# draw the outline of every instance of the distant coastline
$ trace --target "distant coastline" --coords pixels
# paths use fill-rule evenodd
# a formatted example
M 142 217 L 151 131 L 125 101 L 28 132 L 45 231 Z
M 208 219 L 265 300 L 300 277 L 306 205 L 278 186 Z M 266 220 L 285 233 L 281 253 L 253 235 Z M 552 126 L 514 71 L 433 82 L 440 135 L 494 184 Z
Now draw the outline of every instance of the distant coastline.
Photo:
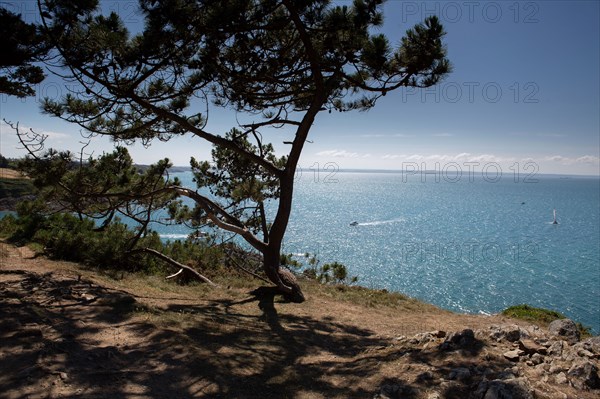
M 335 170 L 333 173 L 362 173 L 366 174 L 370 173 L 377 174 L 397 174 L 420 175 L 420 174 L 429 175 L 439 174 L 440 170 L 428 170 L 420 171 L 396 169 L 374 169 L 347 168 Z M 600 175 L 555 174 L 551 174 L 539 173 L 534 176 L 550 178 L 570 179 L 571 178 L 585 178 L 600 179 Z M 191 172 L 191 168 L 188 166 L 174 166 L 168 169 L 170 173 L 180 173 Z M 313 172 L 315 169 L 307 168 L 298 168 L 299 171 L 304 172 Z M 138 168 L 143 169 L 149 167 L 149 165 L 136 165 Z M 474 172 L 478 175 L 482 174 L 479 169 Z

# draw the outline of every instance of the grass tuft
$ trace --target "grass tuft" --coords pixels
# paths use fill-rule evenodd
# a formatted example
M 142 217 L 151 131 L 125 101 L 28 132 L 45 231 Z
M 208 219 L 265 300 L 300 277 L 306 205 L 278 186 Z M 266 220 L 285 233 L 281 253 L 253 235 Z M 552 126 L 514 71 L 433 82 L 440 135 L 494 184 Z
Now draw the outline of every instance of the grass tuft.
M 501 312 L 505 316 L 518 319 L 536 323 L 547 327 L 552 321 L 559 319 L 566 319 L 565 315 L 559 312 L 550 309 L 538 308 L 526 304 L 522 304 L 509 307 Z M 576 322 L 582 338 L 592 336 L 590 328 L 585 326 L 580 323 Z

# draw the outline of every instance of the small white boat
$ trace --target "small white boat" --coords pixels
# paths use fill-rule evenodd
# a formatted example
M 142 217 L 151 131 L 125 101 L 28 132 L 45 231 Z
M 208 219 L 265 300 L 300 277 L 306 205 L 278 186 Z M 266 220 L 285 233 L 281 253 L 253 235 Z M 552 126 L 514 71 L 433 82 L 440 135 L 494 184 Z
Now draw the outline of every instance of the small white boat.
M 556 216 L 556 209 L 554 209 L 553 212 L 553 220 L 552 224 L 558 224 Z

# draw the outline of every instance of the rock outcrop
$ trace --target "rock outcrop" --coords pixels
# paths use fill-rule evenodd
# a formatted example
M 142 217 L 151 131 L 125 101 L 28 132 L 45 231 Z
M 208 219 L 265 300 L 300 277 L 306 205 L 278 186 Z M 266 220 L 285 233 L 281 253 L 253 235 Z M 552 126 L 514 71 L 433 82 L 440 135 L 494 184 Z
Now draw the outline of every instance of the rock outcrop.
M 407 397 L 422 398 L 517 399 L 543 398 L 547 399 L 594 398 L 600 397 L 600 337 L 592 337 L 581 341 L 576 324 L 569 320 L 560 320 L 551 324 L 552 328 L 546 330 L 536 326 L 492 325 L 487 329 L 473 330 L 469 329 L 453 332 L 435 331 L 418 334 L 412 337 L 400 337 L 393 341 L 402 345 L 404 351 L 417 361 L 425 359 L 428 366 L 414 378 L 414 385 L 406 381 L 400 386 L 382 386 L 375 398 L 396 398 Z M 418 367 L 414 363 L 404 368 L 410 370 Z

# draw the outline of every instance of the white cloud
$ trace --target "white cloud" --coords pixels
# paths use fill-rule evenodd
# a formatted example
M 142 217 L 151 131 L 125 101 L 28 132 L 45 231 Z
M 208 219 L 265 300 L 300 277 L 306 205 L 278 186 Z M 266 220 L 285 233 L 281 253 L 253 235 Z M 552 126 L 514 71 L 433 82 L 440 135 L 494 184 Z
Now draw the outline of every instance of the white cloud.
M 337 157 L 335 158 L 357 158 L 361 155 L 355 152 L 349 152 L 345 150 L 340 150 L 334 149 L 336 150 L 329 150 L 323 151 L 316 153 L 316 156 Z
M 449 154 L 433 154 L 429 155 L 419 154 L 413 154 L 408 156 L 404 155 L 393 155 L 387 154 L 382 156 L 382 159 L 397 159 L 402 158 L 407 161 L 422 161 L 445 162 L 477 162 L 481 163 L 486 162 L 512 162 L 516 161 L 516 158 L 510 157 L 502 157 L 491 154 L 485 154 L 475 155 L 468 153 L 460 153 L 455 155 Z
M 365 138 L 406 138 L 415 137 L 414 135 L 401 133 L 397 133 L 395 134 L 366 134 L 360 135 L 360 137 Z
M 46 136 L 48 141 L 58 141 L 72 137 L 69 134 L 47 130 L 35 128 L 30 127 L 25 125 L 19 124 L 18 127 L 19 132 L 23 134 L 25 133 L 29 133 L 33 130 L 36 134 L 40 134 Z M 16 138 L 16 131 L 11 127 L 3 121 L 1 121 L 0 125 L 3 135 L 6 133 L 8 135 L 13 134 Z
M 575 160 L 576 163 L 585 163 L 600 164 L 600 157 L 596 156 L 585 155 L 576 159 Z
M 600 164 L 600 159 L 598 156 L 586 155 L 576 158 L 566 157 L 559 155 L 552 156 L 548 156 L 543 158 L 544 161 L 555 162 L 565 165 L 582 164 Z

